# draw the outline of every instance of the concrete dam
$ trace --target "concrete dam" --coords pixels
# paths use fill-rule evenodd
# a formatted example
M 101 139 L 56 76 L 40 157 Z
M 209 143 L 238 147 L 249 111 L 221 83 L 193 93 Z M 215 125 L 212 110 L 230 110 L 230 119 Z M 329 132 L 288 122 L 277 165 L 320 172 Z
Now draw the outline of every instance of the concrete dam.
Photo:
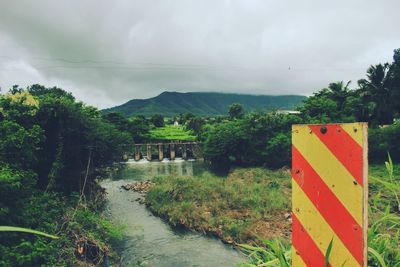
M 149 161 L 153 160 L 157 160 L 161 161 L 165 158 L 171 160 L 175 160 L 175 158 L 180 157 L 185 160 L 192 159 L 202 158 L 202 152 L 201 154 L 200 144 L 197 142 L 161 142 L 159 143 L 155 143 L 135 144 L 133 148 L 131 153 L 124 155 L 124 159 L 133 158 L 136 162 L 142 159 L 146 159 Z

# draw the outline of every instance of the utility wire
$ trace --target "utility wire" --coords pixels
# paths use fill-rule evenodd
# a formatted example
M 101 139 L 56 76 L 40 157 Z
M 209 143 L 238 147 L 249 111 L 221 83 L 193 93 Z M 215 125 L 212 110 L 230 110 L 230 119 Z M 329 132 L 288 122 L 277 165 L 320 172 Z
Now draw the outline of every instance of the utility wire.
M 34 60 L 56 62 L 63 62 L 68 65 L 55 65 L 33 66 L 37 69 L 92 69 L 137 70 L 143 71 L 160 70 L 197 70 L 220 71 L 266 71 L 305 72 L 339 71 L 366 70 L 366 67 L 350 67 L 328 68 L 317 68 L 289 66 L 288 68 L 284 67 L 275 68 L 273 67 L 251 67 L 243 66 L 221 65 L 184 64 L 168 63 L 138 62 L 125 62 L 109 60 L 95 60 L 91 59 L 73 60 L 62 58 L 31 57 L 30 59 Z M 0 58 L 14 59 L 12 56 L 0 55 Z M 1 70 L 8 71 L 15 71 L 12 69 L 6 69 L 2 68 Z M 86 64 L 80 66 L 76 64 Z

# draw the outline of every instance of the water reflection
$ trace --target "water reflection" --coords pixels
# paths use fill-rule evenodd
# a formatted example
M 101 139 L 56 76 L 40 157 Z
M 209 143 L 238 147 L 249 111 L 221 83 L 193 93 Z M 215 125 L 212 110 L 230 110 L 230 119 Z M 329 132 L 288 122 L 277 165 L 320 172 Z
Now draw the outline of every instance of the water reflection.
M 112 175 L 112 180 L 131 179 L 138 181 L 152 179 L 152 177 L 159 175 L 165 175 L 188 176 L 199 175 L 208 169 L 207 168 L 202 160 L 194 161 L 186 161 L 178 158 L 173 161 L 166 159 L 160 162 L 158 161 L 153 161 L 149 162 L 145 159 L 138 161 L 129 161 L 125 164 L 121 164 L 119 171 Z
M 152 215 L 144 206 L 138 203 L 137 199 L 144 197 L 137 192 L 121 190 L 121 185 L 133 181 L 148 180 L 157 175 L 198 175 L 207 170 L 202 161 L 184 161 L 178 159 L 174 161 L 152 162 L 130 162 L 123 167 L 108 180 L 102 183 L 108 193 L 108 212 L 117 223 L 126 225 L 126 236 L 121 248 L 123 257 L 122 266 L 159 266 L 163 267 L 198 266 L 235 266 L 246 259 L 240 253 L 229 246 L 225 245 L 217 239 L 206 237 L 200 234 L 184 230 L 178 231 L 172 228 L 161 219 Z

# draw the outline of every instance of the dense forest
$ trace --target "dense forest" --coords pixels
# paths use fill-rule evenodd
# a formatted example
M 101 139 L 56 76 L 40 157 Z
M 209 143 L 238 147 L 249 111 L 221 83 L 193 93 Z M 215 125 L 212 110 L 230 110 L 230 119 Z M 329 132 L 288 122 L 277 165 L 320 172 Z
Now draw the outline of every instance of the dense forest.
M 59 88 L 48 88 L 38 85 L 34 85 L 24 90 L 15 86 L 6 94 L 0 97 L 0 225 L 26 227 L 57 235 L 59 239 L 51 240 L 46 237 L 39 237 L 21 233 L 2 233 L 0 245 L 0 266 L 62 266 L 70 264 L 76 265 L 75 252 L 77 246 L 85 246 L 92 251 L 89 260 L 96 264 L 103 261 L 105 255 L 112 260 L 113 252 L 109 244 L 111 240 L 121 236 L 121 231 L 100 214 L 104 192 L 96 183 L 96 179 L 104 173 L 104 168 L 121 158 L 124 148 L 121 144 L 129 144 L 133 141 L 131 132 L 122 130 L 103 118 L 98 110 L 75 100 L 71 94 Z

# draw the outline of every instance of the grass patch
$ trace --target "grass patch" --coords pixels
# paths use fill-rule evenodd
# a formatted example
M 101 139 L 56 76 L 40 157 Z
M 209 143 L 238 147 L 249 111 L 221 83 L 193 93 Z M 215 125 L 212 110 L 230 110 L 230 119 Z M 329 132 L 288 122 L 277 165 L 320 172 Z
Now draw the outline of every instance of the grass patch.
M 193 132 L 185 129 L 184 126 L 179 126 L 167 125 L 163 127 L 155 128 L 151 129 L 149 133 L 150 138 L 155 140 L 172 141 L 195 141 L 196 137 Z
M 272 261 L 272 266 L 285 266 L 286 259 L 281 255 L 287 255 L 290 263 L 290 238 L 291 222 L 289 217 L 291 196 L 290 187 L 290 172 L 281 170 L 273 171 L 261 168 L 248 168 L 244 169 L 236 169 L 225 178 L 206 173 L 198 177 L 186 177 L 160 176 L 155 178 L 156 185 L 147 194 L 146 201 L 152 211 L 167 219 L 173 225 L 182 225 L 206 233 L 212 233 L 227 242 L 246 244 L 242 248 L 249 253 L 249 262 L 242 266 L 255 266 Z M 369 171 L 369 224 L 368 239 L 369 251 L 368 266 L 400 266 L 400 212 L 396 196 L 400 196 L 400 169 L 394 166 L 392 177 L 384 165 L 371 165 Z
M 368 266 L 385 266 L 380 263 L 383 259 L 387 266 L 400 266 L 400 213 L 399 204 L 397 199 L 400 194 L 400 171 L 398 167 L 392 165 L 392 176 L 384 165 L 370 165 L 369 184 L 369 219 L 368 242 L 370 250 L 368 262 Z M 377 252 L 379 256 L 375 255 Z
M 290 177 L 288 171 L 272 171 L 260 168 L 251 169 L 237 169 L 230 173 L 227 178 L 221 178 L 207 172 L 198 177 L 188 177 L 160 176 L 155 178 L 156 185 L 150 189 L 146 197 L 146 201 L 152 211 L 168 219 L 172 225 L 182 225 L 202 232 L 214 234 L 226 241 L 238 243 L 254 241 L 259 237 L 267 239 L 279 237 L 290 237 L 290 221 L 285 216 L 290 210 Z

